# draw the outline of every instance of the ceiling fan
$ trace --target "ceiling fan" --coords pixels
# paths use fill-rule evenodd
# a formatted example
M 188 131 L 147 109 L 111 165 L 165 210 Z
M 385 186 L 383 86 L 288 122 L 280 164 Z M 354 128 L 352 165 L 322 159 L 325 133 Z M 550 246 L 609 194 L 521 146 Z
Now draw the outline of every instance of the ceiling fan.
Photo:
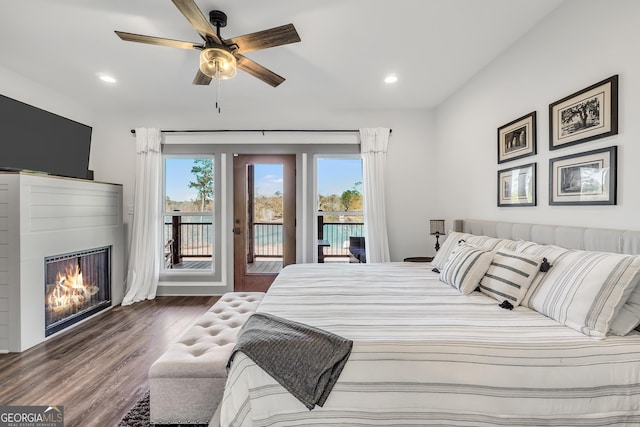
M 200 50 L 200 67 L 193 81 L 194 85 L 209 85 L 213 78 L 224 79 L 232 78 L 236 73 L 236 67 L 274 87 L 279 85 L 286 79 L 241 54 L 244 53 L 302 41 L 293 24 L 289 24 L 229 39 L 223 39 L 220 34 L 220 28 L 225 27 L 227 22 L 226 14 L 215 9 L 209 13 L 209 22 L 205 17 L 193 0 L 171 0 L 174 4 L 187 19 L 202 38 L 205 43 L 196 43 L 116 31 L 115 32 L 122 40 L 148 44 L 188 49 Z

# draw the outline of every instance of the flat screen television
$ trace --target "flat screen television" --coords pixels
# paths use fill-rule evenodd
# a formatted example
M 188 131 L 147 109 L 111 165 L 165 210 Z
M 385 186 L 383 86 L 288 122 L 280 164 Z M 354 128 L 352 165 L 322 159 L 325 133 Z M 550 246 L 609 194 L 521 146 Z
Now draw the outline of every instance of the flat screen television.
M 91 127 L 38 108 L 2 95 L 0 95 L 0 170 L 27 170 L 47 173 L 60 176 L 85 179 L 89 177 L 88 169 L 92 129 Z

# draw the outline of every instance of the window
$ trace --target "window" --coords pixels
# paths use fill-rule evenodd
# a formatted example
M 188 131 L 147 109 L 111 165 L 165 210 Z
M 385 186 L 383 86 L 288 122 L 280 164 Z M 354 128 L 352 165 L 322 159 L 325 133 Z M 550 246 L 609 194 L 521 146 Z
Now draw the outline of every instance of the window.
M 163 267 L 164 272 L 182 270 L 210 271 L 214 269 L 213 260 L 214 222 L 214 158 L 205 156 L 175 157 L 166 156 L 164 160 L 164 177 L 163 230 L 164 262 Z
M 364 237 L 363 197 L 362 190 L 362 162 L 359 157 L 342 155 L 338 157 L 317 157 L 317 225 L 319 245 L 318 252 L 318 262 L 328 262 L 332 261 L 349 262 L 350 258 L 349 246 L 351 237 Z

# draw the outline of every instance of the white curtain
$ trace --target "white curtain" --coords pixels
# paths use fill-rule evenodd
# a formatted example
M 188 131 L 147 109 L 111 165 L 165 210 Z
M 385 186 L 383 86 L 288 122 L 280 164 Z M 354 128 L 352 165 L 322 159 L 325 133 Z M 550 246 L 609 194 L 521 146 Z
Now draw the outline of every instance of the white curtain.
M 389 262 L 390 258 L 386 222 L 385 197 L 385 175 L 386 155 L 390 132 L 389 128 L 366 128 L 360 129 L 361 155 L 363 160 L 365 237 L 367 263 L 374 263 Z
M 155 299 L 159 278 L 159 265 L 161 254 L 161 247 L 159 243 L 160 227 L 160 186 L 162 157 L 161 156 L 161 133 L 159 128 L 136 128 L 136 174 L 134 200 L 134 212 L 127 278 L 127 292 L 121 305 L 127 305 L 147 299 Z

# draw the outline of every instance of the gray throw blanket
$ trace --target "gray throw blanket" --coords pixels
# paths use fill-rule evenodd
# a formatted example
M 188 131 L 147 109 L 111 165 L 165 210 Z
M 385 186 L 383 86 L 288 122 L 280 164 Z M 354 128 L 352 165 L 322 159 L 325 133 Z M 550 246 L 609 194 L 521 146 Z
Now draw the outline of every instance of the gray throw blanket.
M 249 318 L 239 333 L 236 345 L 227 364 L 228 370 L 237 351 L 243 352 L 261 368 L 271 376 L 310 410 L 316 405 L 323 406 L 339 376 L 351 352 L 353 342 L 337 335 L 324 330 L 264 313 L 254 313 Z

